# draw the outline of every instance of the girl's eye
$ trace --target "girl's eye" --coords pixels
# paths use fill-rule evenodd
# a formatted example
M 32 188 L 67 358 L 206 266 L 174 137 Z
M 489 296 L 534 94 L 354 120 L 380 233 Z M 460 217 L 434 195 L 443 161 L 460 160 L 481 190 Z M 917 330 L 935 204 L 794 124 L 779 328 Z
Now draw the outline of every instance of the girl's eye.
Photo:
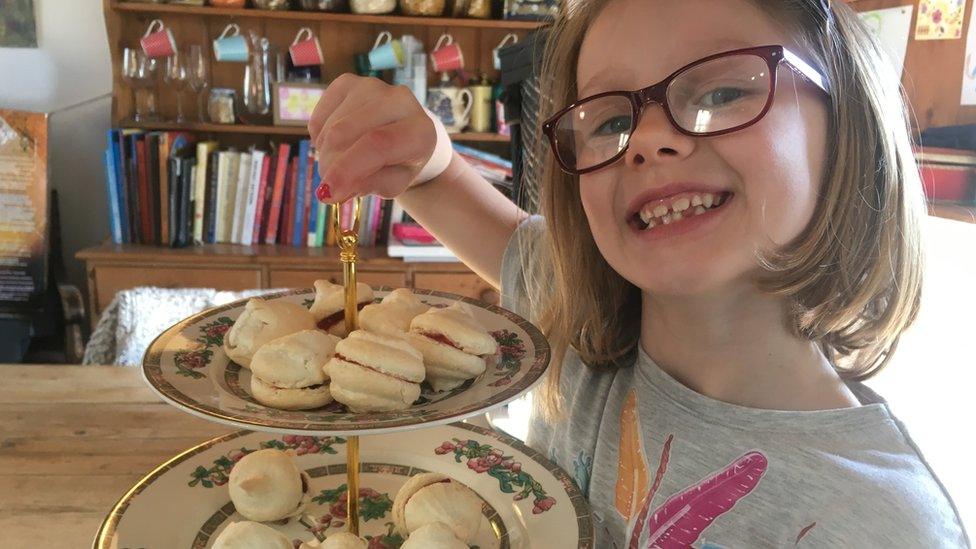
M 629 132 L 631 128 L 631 117 L 622 115 L 611 118 L 607 120 L 597 127 L 593 133 L 598 136 L 613 135 Z
M 716 88 L 704 94 L 695 104 L 709 108 L 722 107 L 746 95 L 746 91 L 739 88 L 729 87 Z

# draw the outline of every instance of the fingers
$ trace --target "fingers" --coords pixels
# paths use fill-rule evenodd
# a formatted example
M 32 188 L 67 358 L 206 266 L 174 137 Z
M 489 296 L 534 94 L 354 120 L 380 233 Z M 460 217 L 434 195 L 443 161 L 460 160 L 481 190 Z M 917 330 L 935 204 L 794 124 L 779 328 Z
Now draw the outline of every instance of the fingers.
M 371 94 L 367 93 L 362 93 L 365 88 L 373 88 L 378 85 L 386 85 L 377 79 L 357 76 L 350 73 L 343 73 L 329 84 L 322 96 L 317 103 L 314 109 L 308 125 L 309 134 L 314 142 L 328 121 L 337 114 L 342 117 L 342 112 L 346 110 L 365 99 L 369 98 Z
M 330 118 L 314 141 L 320 164 L 328 166 L 332 160 L 351 146 L 368 132 L 403 119 L 409 119 L 417 123 L 425 123 L 423 111 L 418 106 L 405 101 L 400 91 L 392 91 L 376 95 L 351 108 L 340 107 Z M 417 103 L 411 92 L 405 88 L 398 87 L 410 95 L 409 101 Z
M 427 160 L 436 138 L 432 123 L 423 124 L 411 119 L 403 119 L 396 122 L 368 131 L 346 150 L 334 157 L 322 174 L 323 183 L 328 184 L 334 201 L 338 202 L 353 196 L 375 192 L 395 195 L 405 190 Z M 401 166 L 404 170 L 391 170 L 380 175 L 381 169 Z

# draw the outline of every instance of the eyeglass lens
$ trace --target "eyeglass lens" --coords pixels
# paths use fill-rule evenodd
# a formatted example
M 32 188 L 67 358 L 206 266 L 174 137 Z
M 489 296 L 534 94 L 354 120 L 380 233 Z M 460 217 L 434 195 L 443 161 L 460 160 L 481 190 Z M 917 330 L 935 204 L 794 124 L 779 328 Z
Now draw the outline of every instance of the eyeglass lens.
M 694 66 L 679 74 L 667 88 L 667 102 L 674 122 L 684 131 L 698 135 L 706 135 L 753 123 L 761 116 L 770 97 L 771 77 L 768 64 L 762 57 L 749 54 L 722 57 Z M 556 121 L 554 129 L 558 142 L 557 153 L 563 163 L 578 170 L 584 170 L 610 160 L 626 148 L 636 123 L 631 99 L 624 95 L 607 95 L 584 103 L 567 112 Z

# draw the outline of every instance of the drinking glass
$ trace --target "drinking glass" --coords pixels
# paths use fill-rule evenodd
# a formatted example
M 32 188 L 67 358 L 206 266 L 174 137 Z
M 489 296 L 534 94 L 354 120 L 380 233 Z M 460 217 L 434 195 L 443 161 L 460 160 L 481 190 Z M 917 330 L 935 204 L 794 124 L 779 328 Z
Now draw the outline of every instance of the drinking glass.
M 156 105 L 155 98 L 151 93 L 153 85 L 153 76 L 149 59 L 140 48 L 125 48 L 123 52 L 123 62 L 122 73 L 123 79 L 129 86 L 132 91 L 133 101 L 135 105 L 135 112 L 131 119 L 139 123 L 156 119 Z
M 177 49 L 172 55 L 166 58 L 166 63 L 164 75 L 164 81 L 168 85 L 175 91 L 177 102 L 177 114 L 175 122 L 180 123 L 186 122 L 182 101 L 182 93 L 185 88 L 187 78 L 187 74 L 184 57 L 183 53 Z
M 210 86 L 209 64 L 201 46 L 197 45 L 191 45 L 186 63 L 187 81 L 190 88 L 197 95 L 198 117 L 198 122 L 204 122 L 204 97 L 205 93 Z

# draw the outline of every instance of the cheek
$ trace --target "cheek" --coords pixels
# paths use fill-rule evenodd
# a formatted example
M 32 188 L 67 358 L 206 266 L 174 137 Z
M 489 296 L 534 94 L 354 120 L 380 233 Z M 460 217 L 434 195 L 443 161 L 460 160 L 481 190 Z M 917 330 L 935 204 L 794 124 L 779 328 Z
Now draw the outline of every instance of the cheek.
M 789 104 L 794 112 L 787 112 L 783 109 L 774 109 L 747 137 L 753 143 L 741 150 L 764 151 L 761 155 L 739 153 L 737 160 L 740 168 L 752 231 L 757 247 L 761 249 L 783 245 L 795 239 L 809 223 L 816 205 L 822 179 L 826 142 L 826 111 L 820 104 L 814 104 L 801 108 L 802 116 L 795 112 L 796 103 Z M 762 162 L 756 162 L 756 158 L 762 158 Z

